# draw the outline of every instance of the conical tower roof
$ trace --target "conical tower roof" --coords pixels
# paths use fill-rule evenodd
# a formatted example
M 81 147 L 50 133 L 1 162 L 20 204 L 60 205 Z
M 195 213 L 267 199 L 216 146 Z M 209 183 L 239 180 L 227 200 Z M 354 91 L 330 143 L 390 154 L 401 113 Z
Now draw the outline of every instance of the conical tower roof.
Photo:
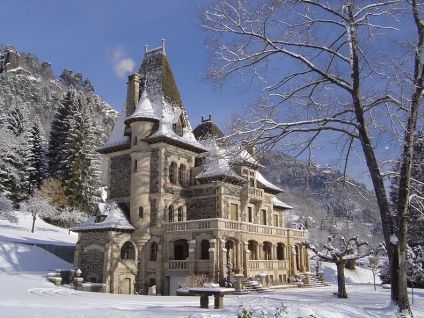
M 145 87 L 133 114 L 126 118 L 125 123 L 127 124 L 133 121 L 140 120 L 152 120 L 156 121 L 160 119 L 158 117 L 155 113 L 153 109 L 152 104 L 147 94 L 147 87 Z

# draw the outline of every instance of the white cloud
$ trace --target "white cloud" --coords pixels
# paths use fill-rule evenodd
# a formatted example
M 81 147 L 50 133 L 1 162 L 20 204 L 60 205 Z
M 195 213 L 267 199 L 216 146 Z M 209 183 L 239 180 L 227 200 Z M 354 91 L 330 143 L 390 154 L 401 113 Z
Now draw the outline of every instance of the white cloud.
M 119 46 L 112 50 L 112 51 L 113 73 L 118 77 L 122 79 L 123 78 L 127 75 L 133 72 L 135 64 L 134 60 L 132 58 L 128 57 L 124 49 L 120 46 Z

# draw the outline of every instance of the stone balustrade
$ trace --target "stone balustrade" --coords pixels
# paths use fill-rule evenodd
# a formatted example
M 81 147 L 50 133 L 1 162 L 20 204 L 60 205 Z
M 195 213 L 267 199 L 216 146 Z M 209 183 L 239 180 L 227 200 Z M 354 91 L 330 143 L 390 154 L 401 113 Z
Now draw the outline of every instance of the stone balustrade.
M 266 270 L 287 269 L 289 268 L 289 261 L 287 260 L 250 260 L 249 262 L 249 266 L 250 270 L 260 270 L 258 271 Z
M 186 270 L 188 266 L 188 260 L 169 260 L 168 263 L 169 264 L 168 267 L 169 270 Z
M 249 233 L 253 233 L 271 235 L 282 237 L 286 237 L 290 236 L 299 239 L 306 239 L 308 235 L 306 230 L 277 227 L 255 224 L 246 222 L 234 221 L 218 218 L 211 219 L 207 219 L 186 221 L 182 222 L 168 223 L 162 224 L 167 232 L 193 230 L 214 229 L 238 231 Z

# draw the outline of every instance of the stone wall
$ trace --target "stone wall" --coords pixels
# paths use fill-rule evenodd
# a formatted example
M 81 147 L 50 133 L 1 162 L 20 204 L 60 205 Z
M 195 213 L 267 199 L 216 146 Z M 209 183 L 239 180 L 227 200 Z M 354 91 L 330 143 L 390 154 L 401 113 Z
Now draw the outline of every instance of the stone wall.
M 103 269 L 104 253 L 97 249 L 91 249 L 86 252 L 83 250 L 80 257 L 81 261 L 80 267 L 84 281 L 92 282 L 97 283 L 101 283 L 103 279 Z
M 203 219 L 210 218 L 217 218 L 218 216 L 216 196 L 206 198 L 194 198 L 190 200 L 187 204 L 187 220 Z
M 109 193 L 109 198 L 121 197 L 130 196 L 131 178 L 131 158 L 129 154 L 119 156 L 111 157 L 110 162 L 110 176 Z
M 151 193 L 155 193 L 159 192 L 160 181 L 159 164 L 160 162 L 159 149 L 152 149 L 151 153 L 150 162 L 150 191 Z

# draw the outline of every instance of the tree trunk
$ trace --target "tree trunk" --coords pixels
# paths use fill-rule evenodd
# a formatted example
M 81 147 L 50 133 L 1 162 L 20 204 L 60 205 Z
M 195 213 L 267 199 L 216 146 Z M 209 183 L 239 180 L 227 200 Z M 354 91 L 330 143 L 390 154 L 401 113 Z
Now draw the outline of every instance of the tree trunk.
M 34 233 L 35 226 L 36 216 L 33 216 L 32 225 L 31 233 Z
M 410 310 L 407 294 L 406 279 L 406 251 L 402 252 L 398 245 L 393 245 L 390 239 L 391 235 L 396 233 L 395 221 L 390 214 L 389 202 L 387 197 L 383 179 L 375 154 L 373 145 L 369 135 L 365 118 L 363 105 L 360 96 L 360 84 L 359 51 L 357 41 L 357 31 L 353 24 L 347 28 L 347 33 L 350 45 L 350 56 L 352 87 L 352 97 L 356 120 L 357 119 L 359 136 L 365 159 L 370 175 L 378 204 L 381 218 L 384 237 L 387 249 L 389 260 L 391 279 L 391 298 L 400 308 Z M 348 7 L 350 20 L 354 22 L 352 7 Z
M 336 263 L 337 268 L 337 272 L 338 292 L 338 298 L 347 298 L 347 294 L 345 284 L 345 274 L 344 276 L 345 262 L 343 261 L 341 261 Z

